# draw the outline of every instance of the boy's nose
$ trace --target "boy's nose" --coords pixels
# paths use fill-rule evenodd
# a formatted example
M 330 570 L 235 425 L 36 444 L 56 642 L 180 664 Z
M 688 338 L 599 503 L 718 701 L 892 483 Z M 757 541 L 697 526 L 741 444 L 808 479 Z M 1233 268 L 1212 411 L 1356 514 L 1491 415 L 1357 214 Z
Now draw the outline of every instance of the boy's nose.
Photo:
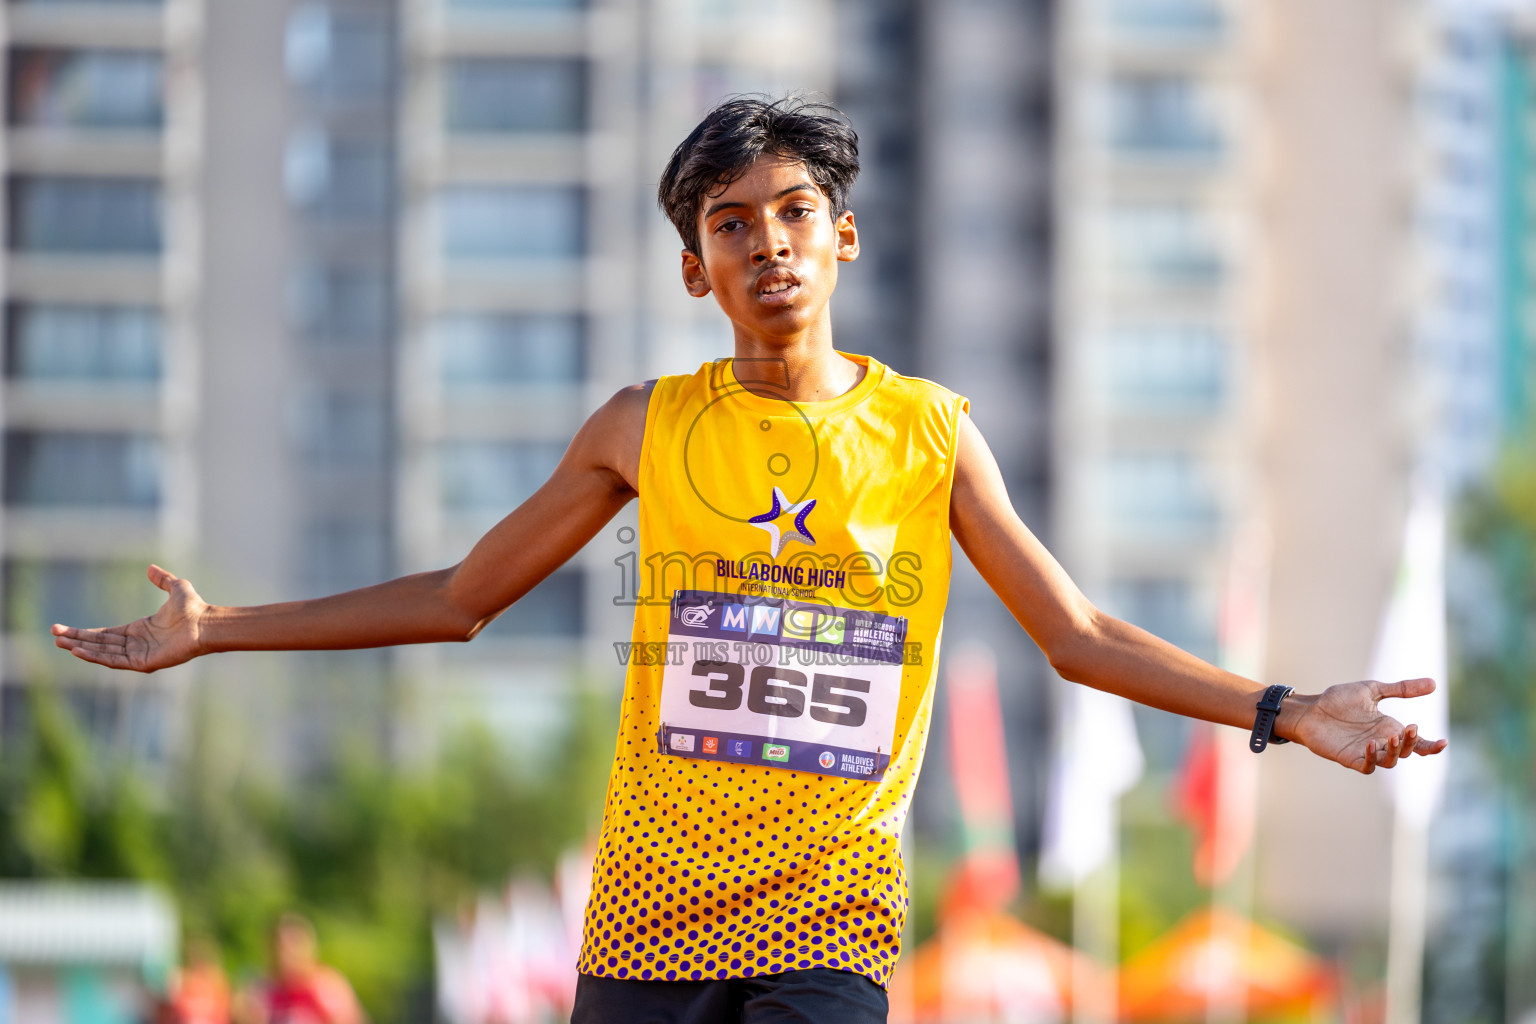
M 772 226 L 768 226 L 763 232 L 752 252 L 753 265 L 760 265 L 771 260 L 787 258 L 791 252 L 787 237 L 782 230 L 777 230 Z
M 758 265 L 777 259 L 787 258 L 790 254 L 790 247 L 786 244 L 778 244 L 776 245 L 765 245 L 758 248 L 752 254 L 753 264 Z

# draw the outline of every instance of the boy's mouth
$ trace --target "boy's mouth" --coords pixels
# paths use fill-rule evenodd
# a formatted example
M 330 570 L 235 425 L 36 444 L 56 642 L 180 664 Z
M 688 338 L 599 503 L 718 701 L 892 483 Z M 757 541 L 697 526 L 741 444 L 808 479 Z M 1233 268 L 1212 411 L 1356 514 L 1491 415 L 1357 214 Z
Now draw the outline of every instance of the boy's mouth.
M 769 305 L 784 305 L 791 301 L 798 293 L 800 286 L 798 279 L 791 271 L 783 268 L 774 268 L 764 272 L 759 278 L 756 285 L 756 296 L 762 302 Z

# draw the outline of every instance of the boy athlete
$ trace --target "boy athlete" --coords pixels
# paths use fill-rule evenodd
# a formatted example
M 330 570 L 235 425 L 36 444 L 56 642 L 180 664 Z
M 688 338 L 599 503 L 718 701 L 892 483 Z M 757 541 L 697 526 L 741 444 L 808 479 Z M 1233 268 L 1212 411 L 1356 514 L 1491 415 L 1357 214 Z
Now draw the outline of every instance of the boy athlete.
M 1095 609 L 1014 513 L 995 461 L 959 395 L 832 347 L 829 304 L 840 264 L 858 257 L 858 235 L 846 198 L 858 171 L 857 135 L 830 107 L 736 98 L 715 108 L 674 153 L 660 181 L 660 203 L 683 237 L 682 279 L 690 296 L 712 295 L 733 324 L 735 358 L 620 390 L 582 426 L 549 481 L 480 540 L 459 565 L 320 599 L 246 608 L 206 605 L 189 582 L 153 565 L 148 578 L 170 596 L 155 615 L 110 630 L 53 626 L 57 645 L 94 664 L 149 672 L 215 651 L 352 648 L 468 639 L 583 547 L 628 501 L 639 497 L 641 565 L 659 567 L 639 603 L 579 969 L 575 1021 L 882 1021 L 907 900 L 898 840 L 927 733 L 953 537 L 1063 677 L 1180 714 L 1249 729 L 1264 689 Z M 1443 748 L 1376 710 L 1380 698 L 1428 694 L 1432 680 L 1335 684 L 1317 695 L 1274 696 L 1272 735 L 1364 773 Z

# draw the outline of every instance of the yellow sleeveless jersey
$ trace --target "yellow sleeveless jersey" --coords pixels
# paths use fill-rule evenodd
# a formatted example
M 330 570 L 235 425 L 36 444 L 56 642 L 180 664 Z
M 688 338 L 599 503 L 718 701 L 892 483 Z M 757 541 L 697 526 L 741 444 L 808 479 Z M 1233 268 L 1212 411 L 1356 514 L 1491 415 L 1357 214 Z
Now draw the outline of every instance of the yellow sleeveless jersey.
M 578 969 L 588 975 L 636 979 L 723 979 L 820 966 L 850 970 L 884 986 L 898 957 L 908 896 L 898 842 L 925 747 L 951 562 L 949 507 L 963 398 L 930 382 L 896 374 L 872 358 L 848 356 L 868 369 L 853 390 L 831 401 L 795 403 L 754 396 L 737 381 L 732 360 L 704 364 L 695 374 L 660 378 L 650 398 L 640 465 L 638 601 L 631 644 L 620 725 Z

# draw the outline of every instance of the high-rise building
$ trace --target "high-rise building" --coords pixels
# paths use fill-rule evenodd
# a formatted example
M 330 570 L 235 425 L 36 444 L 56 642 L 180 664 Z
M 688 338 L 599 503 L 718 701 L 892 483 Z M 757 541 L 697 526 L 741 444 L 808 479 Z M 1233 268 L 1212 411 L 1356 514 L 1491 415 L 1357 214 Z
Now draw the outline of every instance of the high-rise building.
M 4 676 L 0 681 L 0 720 L 16 726 L 27 713 L 27 684 L 46 678 L 71 699 L 78 713 L 102 738 L 150 759 L 165 751 L 170 678 L 102 687 L 102 673 L 52 655 L 45 630 L 52 621 L 105 623 L 155 607 L 142 591 L 142 564 L 150 555 L 169 561 L 189 559 L 198 548 L 200 518 L 197 455 L 202 409 L 199 379 L 202 354 L 196 325 L 202 273 L 199 181 L 203 152 L 203 98 L 200 79 L 201 5 L 197 0 L 79 4 L 18 0 L 0 7 L 0 38 L 5 42 L 4 107 L 5 256 L 0 281 L 4 304 L 3 473 Z
M 403 52 L 407 63 L 401 121 L 400 336 L 396 427 L 401 460 L 396 499 L 400 569 L 414 571 L 456 562 L 480 534 L 544 483 L 583 418 L 620 387 L 663 373 L 688 372 L 731 351 L 730 327 L 711 300 L 690 300 L 680 285 L 677 233 L 655 209 L 655 184 L 668 155 L 710 105 L 732 93 L 824 89 L 829 85 L 830 5 L 804 0 L 766 20 L 749 7 L 703 3 L 660 5 L 413 0 L 402 7 Z M 396 670 L 416 682 L 413 719 L 443 724 L 470 716 L 495 723 L 530 748 L 560 719 L 573 679 L 621 680 L 614 644 L 629 640 L 635 584 L 645 591 L 658 567 L 640 563 L 632 507 L 573 559 L 491 624 L 467 647 L 438 646 L 399 651 Z
M 1228 546 L 1240 523 L 1252 515 L 1255 412 L 1252 396 L 1264 251 L 1253 243 L 1261 162 L 1252 109 L 1260 7 L 1205 0 L 1107 0 L 1066 6 L 1058 39 L 1060 150 L 1056 191 L 1060 245 L 1055 387 L 1056 476 L 1053 494 L 1060 558 L 1089 597 L 1110 611 L 1208 659 L 1217 657 L 1216 615 Z M 1153 770 L 1173 768 L 1181 750 L 1184 725 L 1168 716 L 1139 710 L 1138 719 Z
M 1110 611 L 1210 660 L 1220 658 L 1218 621 L 1230 560 L 1239 544 L 1257 543 L 1267 554 L 1269 607 L 1266 681 L 1311 688 L 1364 675 L 1393 552 L 1389 543 L 1363 543 L 1362 531 L 1386 538 L 1402 482 L 1384 417 L 1398 386 L 1389 320 L 1397 225 L 1385 214 L 1395 165 L 1344 162 L 1369 137 L 1387 150 L 1399 136 L 1383 45 L 1391 22 L 1384 5 L 1355 5 L 1348 13 L 1308 3 L 1250 5 L 1203 0 L 1109 0 L 1076 6 L 1062 38 L 1062 168 L 1058 194 L 1063 251 L 1057 384 L 1059 485 L 1056 495 L 1063 559 L 1087 592 Z M 1331 766 L 1281 754 L 1282 766 L 1266 765 L 1259 856 L 1263 899 L 1289 896 L 1267 909 L 1315 930 L 1343 930 L 1384 914 L 1384 889 L 1359 877 L 1302 900 L 1292 890 L 1323 875 L 1318 829 L 1350 833 L 1336 849 L 1373 844 L 1355 828 L 1367 820 L 1384 827 L 1383 802 Z M 1139 708 L 1137 718 L 1152 772 L 1170 773 L 1181 761 L 1186 723 Z M 1321 809 L 1318 790 L 1350 794 Z M 1348 95 L 1350 106 L 1325 108 L 1323 97 Z M 1309 39 L 1305 61 L 1284 48 Z
M 197 445 L 198 549 L 185 572 L 210 602 L 242 604 L 307 597 L 379 581 L 394 573 L 396 320 L 395 297 L 397 130 L 401 75 L 397 5 L 390 0 L 283 1 L 206 7 L 200 65 L 194 70 L 203 99 L 204 146 L 201 187 L 200 391 L 204 412 Z M 326 760 L 341 729 L 387 742 L 392 730 L 388 656 L 374 651 L 306 655 L 243 655 L 200 662 L 192 668 L 211 694 L 239 709 L 241 756 L 280 772 L 303 771 Z
M 7 209 L 4 547 L 7 633 L 34 633 L 50 621 L 105 623 L 148 612 L 160 599 L 140 575 L 151 558 L 192 579 L 211 602 L 250 603 L 316 595 L 458 561 L 478 536 L 546 479 L 582 418 L 620 386 L 730 353 L 730 327 L 711 300 L 688 299 L 678 280 L 679 239 L 655 207 L 655 183 L 669 153 L 710 105 L 731 93 L 811 93 L 844 105 L 862 134 L 865 172 L 853 196 L 865 254 L 844 273 L 836 304 L 838 343 L 970 394 L 1026 520 L 1044 534 L 1048 504 L 1050 6 L 800 0 L 768 17 L 743 4 L 557 0 L 299 0 L 211 5 L 198 0 L 17 0 L 0 8 L 7 54 Z M 178 718 L 162 694 L 194 678 L 235 711 L 241 758 L 287 773 L 323 763 L 339 731 L 361 732 L 405 753 L 467 717 L 484 720 L 531 747 L 559 717 L 572 679 L 620 679 L 612 643 L 629 638 L 631 589 L 641 576 L 631 507 L 581 554 L 465 647 L 219 658 L 145 680 L 111 675 L 10 642 L 0 715 L 18 722 L 40 669 L 69 678 L 96 728 L 162 754 Z M 1043 663 L 963 559 L 953 594 L 951 641 L 998 633 L 1010 728 L 1020 750 L 1040 750 Z M 1016 759 L 1023 839 L 1038 818 L 1030 757 Z
M 840 2 L 836 99 L 860 131 L 863 171 L 850 201 L 860 226 L 861 258 L 842 272 L 833 310 L 837 347 L 871 353 L 901 372 L 930 378 L 971 399 L 971 414 L 997 457 L 1014 504 L 1029 527 L 1050 544 L 1052 303 L 1053 21 L 1056 4 L 1042 0 L 1004 5 L 954 0 Z M 1049 747 L 1049 668 L 1018 624 L 957 548 L 944 645 L 951 652 L 971 640 L 985 641 L 996 653 L 1012 776 L 1017 838 L 1026 854 L 1038 841 Z M 934 729 L 913 820 L 943 837 L 951 834 L 946 728 Z M 947 687 L 937 688 L 937 715 L 946 715 Z

